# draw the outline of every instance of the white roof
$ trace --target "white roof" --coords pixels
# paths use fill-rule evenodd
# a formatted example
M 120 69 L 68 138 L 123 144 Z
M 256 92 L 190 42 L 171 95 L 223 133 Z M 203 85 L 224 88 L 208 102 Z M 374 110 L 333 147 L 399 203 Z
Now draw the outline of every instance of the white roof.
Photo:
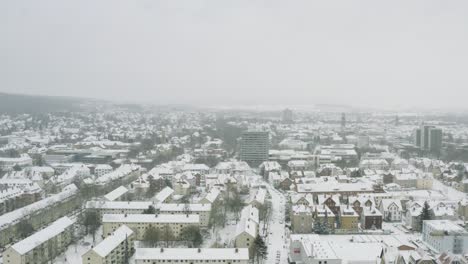
M 117 188 L 105 195 L 104 198 L 110 201 L 113 201 L 117 199 L 123 195 L 128 192 L 128 189 L 123 186 L 121 186 Z
M 394 204 L 399 208 L 397 209 L 401 211 L 402 209 L 401 201 L 397 199 L 382 199 L 381 203 L 383 211 L 384 210 L 388 210 L 391 205 Z
M 102 222 L 121 223 L 190 223 L 197 224 L 200 222 L 199 215 L 191 214 L 187 215 L 177 214 L 160 214 L 156 215 L 152 214 L 104 214 Z
M 204 164 L 185 164 L 182 170 L 185 171 L 208 171 L 209 169 L 209 167 Z
M 423 225 L 427 225 L 432 227 L 433 229 L 441 231 L 453 232 L 466 233 L 468 232 L 463 228 L 455 223 L 455 222 L 448 220 L 425 220 Z
M 174 193 L 174 191 L 173 189 L 169 187 L 165 187 L 165 188 L 161 190 L 158 194 L 155 195 L 155 199 L 160 202 L 163 202 Z
M 371 184 L 363 182 L 358 183 L 335 183 L 329 184 L 331 183 L 311 184 L 297 184 L 297 189 L 299 193 L 308 193 L 306 192 L 315 193 L 338 192 L 357 192 L 364 191 L 369 192 L 374 190 Z
M 195 248 L 165 248 L 161 250 L 160 248 L 136 248 L 135 257 L 136 260 L 249 260 L 249 254 L 247 248 L 201 248 L 199 253 L 199 249 Z
M 236 237 L 244 232 L 255 238 L 257 234 L 257 223 L 256 223 L 249 218 L 242 218 L 237 225 L 236 229 L 236 233 L 235 235 Z
M 24 254 L 28 252 L 52 238 L 63 232 L 67 228 L 71 226 L 75 221 L 72 220 L 65 216 L 57 220 L 50 225 L 17 243 L 11 247 L 20 254 Z
M 183 211 L 188 207 L 189 211 L 201 212 L 204 211 L 206 212 L 211 211 L 211 204 L 185 204 L 179 203 L 181 204 L 173 203 L 161 203 L 156 205 L 156 209 L 158 207 L 161 212 L 169 212 L 173 211 L 175 212 L 180 211 L 178 212 Z
M 25 217 L 36 212 L 54 204 L 59 203 L 76 194 L 78 189 L 73 183 L 67 186 L 59 193 L 38 201 L 34 203 L 18 209 L 0 216 L 0 230 L 2 230 L 10 225 L 15 223 Z
M 241 212 L 241 218 L 250 219 L 256 223 L 258 224 L 259 222 L 259 210 L 255 207 L 251 205 L 247 205 L 249 206 L 244 207 Z
M 130 228 L 125 225 L 121 225 L 111 236 L 109 236 L 106 238 L 100 243 L 95 247 L 91 250 L 94 250 L 99 256 L 104 257 L 105 257 L 115 249 L 122 242 L 134 233 Z
M 98 164 L 95 168 L 95 170 L 113 170 L 112 166 L 111 166 L 108 164 Z
M 132 209 L 139 210 L 137 209 L 143 210 L 148 209 L 149 206 L 154 204 L 152 202 L 140 201 L 88 201 L 86 204 L 86 208 L 103 209 Z
M 216 200 L 220 193 L 220 190 L 216 188 L 212 188 L 207 194 L 205 197 L 205 199 L 212 203 Z

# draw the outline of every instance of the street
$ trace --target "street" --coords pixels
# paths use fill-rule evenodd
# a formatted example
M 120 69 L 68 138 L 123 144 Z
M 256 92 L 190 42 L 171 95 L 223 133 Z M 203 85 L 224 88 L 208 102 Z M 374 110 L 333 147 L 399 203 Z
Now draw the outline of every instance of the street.
M 268 247 L 268 257 L 265 263 L 287 263 L 287 252 L 288 248 L 286 247 L 285 218 L 284 214 L 286 201 L 284 195 L 267 183 L 268 188 L 271 198 L 272 210 L 267 232 L 266 243 Z

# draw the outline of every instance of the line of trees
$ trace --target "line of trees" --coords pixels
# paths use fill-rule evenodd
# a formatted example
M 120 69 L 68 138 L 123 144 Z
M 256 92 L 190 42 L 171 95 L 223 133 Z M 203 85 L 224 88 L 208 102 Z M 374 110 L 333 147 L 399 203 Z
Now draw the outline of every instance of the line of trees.
M 200 228 L 197 226 L 188 226 L 182 229 L 179 237 L 175 237 L 169 225 L 166 225 L 161 229 L 151 226 L 145 231 L 143 239 L 147 244 L 148 246 L 153 247 L 157 247 L 160 242 L 164 242 L 166 247 L 169 247 L 173 241 L 184 241 L 188 243 L 189 247 L 199 247 L 203 242 L 203 237 L 201 234 Z

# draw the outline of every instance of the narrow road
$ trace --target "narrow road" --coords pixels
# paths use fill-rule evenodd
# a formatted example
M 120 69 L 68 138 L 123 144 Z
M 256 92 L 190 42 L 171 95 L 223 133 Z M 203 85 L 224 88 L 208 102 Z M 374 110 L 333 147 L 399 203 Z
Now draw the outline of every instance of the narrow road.
M 266 242 L 268 247 L 268 257 L 265 263 L 277 264 L 283 263 L 287 263 L 287 252 L 288 248 L 286 246 L 285 220 L 285 216 L 284 214 L 286 201 L 284 195 L 275 189 L 267 182 L 268 190 L 271 196 L 272 211 L 270 221 L 268 227 Z

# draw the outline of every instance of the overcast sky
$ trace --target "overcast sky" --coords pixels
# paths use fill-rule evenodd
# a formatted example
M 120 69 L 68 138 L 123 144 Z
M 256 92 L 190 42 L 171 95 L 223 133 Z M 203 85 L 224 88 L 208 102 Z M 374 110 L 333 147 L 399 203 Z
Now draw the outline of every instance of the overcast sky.
M 467 107 L 468 91 L 468 0 L 442 1 L 411 1 L 370 1 L 222 0 L 205 1 L 153 0 L 7 0 L 0 2 L 0 91 L 33 94 L 81 96 L 132 101 L 163 103 L 216 104 L 298 104 L 319 103 L 393 107 L 402 106 Z

